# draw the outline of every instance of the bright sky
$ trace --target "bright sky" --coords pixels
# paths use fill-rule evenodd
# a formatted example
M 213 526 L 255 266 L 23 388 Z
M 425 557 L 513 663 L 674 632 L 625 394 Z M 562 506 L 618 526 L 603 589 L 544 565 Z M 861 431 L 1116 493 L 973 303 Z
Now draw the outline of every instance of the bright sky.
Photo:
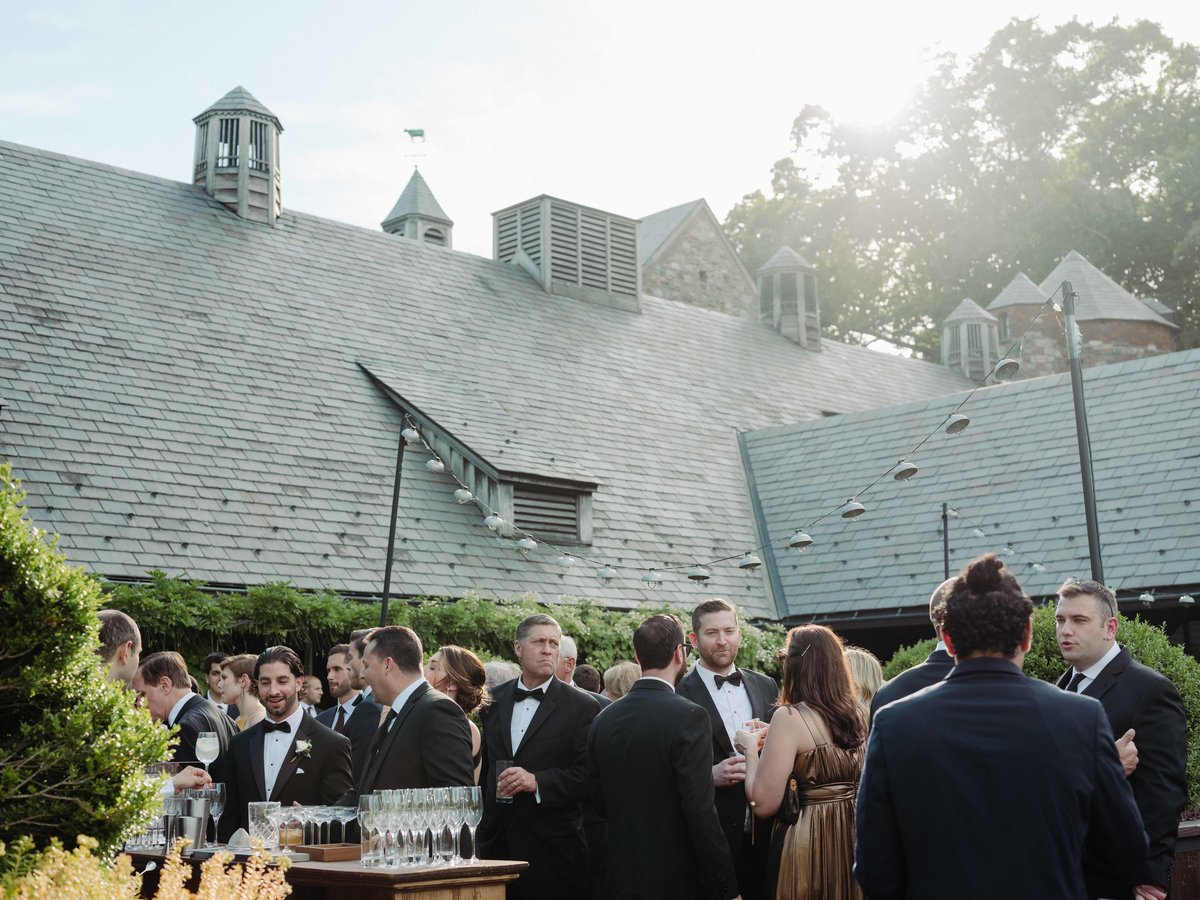
M 235 4 L 64 0 L 6 0 L 0 10 L 0 138 L 183 181 L 191 174 L 195 115 L 241 83 L 281 119 L 284 206 L 375 229 L 393 206 L 416 163 L 453 221 L 455 249 L 491 255 L 491 212 L 544 192 L 635 218 L 703 196 L 721 219 L 744 194 L 768 187 L 771 163 L 790 152 L 790 122 L 805 104 L 822 104 L 840 118 L 872 121 L 898 112 L 938 51 L 972 54 L 1011 17 L 1037 15 L 1048 29 L 1080 13 L 1081 0 L 1010 0 L 987 10 L 960 2 L 858 0 L 854 3 L 568 0 L 424 3 L 380 0 Z M 1173 38 L 1200 44 L 1200 4 L 1166 0 L 1091 0 L 1081 17 L 1092 21 L 1153 19 Z M 407 128 L 424 128 L 427 142 L 411 144 Z

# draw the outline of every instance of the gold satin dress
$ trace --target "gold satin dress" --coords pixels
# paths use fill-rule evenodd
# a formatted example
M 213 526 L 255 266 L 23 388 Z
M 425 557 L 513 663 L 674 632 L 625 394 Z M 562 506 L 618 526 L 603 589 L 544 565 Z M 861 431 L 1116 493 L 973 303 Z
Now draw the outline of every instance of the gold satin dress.
M 845 750 L 819 737 L 826 732 L 817 714 L 803 704 L 791 707 L 798 713 L 818 746 L 797 755 L 793 770 L 798 782 L 801 810 L 798 821 L 790 826 L 777 819 L 773 830 L 767 883 L 775 885 L 775 900 L 862 900 L 863 894 L 853 876 L 856 792 L 865 752 L 865 744 L 853 750 Z

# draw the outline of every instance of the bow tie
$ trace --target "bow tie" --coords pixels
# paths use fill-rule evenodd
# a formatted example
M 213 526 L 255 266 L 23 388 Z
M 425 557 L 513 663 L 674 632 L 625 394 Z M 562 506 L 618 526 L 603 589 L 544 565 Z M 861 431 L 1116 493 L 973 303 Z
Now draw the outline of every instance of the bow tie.
M 263 732 L 268 733 L 276 731 L 287 733 L 291 733 L 291 724 L 287 721 L 275 723 L 268 720 L 263 720 Z
M 517 686 L 514 691 L 514 703 L 518 703 L 524 700 L 529 699 L 539 702 L 544 699 L 545 693 L 542 689 L 536 689 L 527 691 Z
M 740 671 L 736 670 L 727 676 L 714 675 L 715 687 L 719 690 L 725 683 L 729 683 L 735 686 L 741 686 L 743 678 Z

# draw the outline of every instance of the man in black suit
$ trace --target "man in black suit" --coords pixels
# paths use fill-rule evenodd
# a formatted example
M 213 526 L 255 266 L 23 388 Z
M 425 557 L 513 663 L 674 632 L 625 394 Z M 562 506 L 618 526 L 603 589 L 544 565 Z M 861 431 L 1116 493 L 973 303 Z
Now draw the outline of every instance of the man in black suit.
M 587 736 L 590 725 L 600 708 L 599 703 L 586 693 L 555 678 L 562 630 L 551 616 L 538 614 L 526 618 L 518 626 L 514 648 L 522 675 L 495 688 L 492 704 L 482 712 L 484 750 L 481 777 L 485 802 L 483 819 L 477 835 L 482 858 L 527 860 L 529 867 L 509 888 L 508 897 L 523 900 L 557 900 L 586 894 L 588 856 L 582 820 L 583 805 L 588 793 L 587 768 Z M 498 760 L 511 763 L 497 773 Z
M 423 649 L 420 640 L 411 629 L 401 626 L 386 626 L 371 631 L 367 636 L 361 658 L 363 679 L 371 686 L 375 697 L 390 709 L 384 723 L 379 727 L 366 755 L 365 768 L 358 780 L 356 789 L 340 800 L 341 805 L 356 805 L 357 797 L 379 790 L 389 789 L 467 786 L 474 783 L 470 733 L 465 714 L 453 700 L 430 686 L 422 674 Z
M 659 614 L 642 621 L 633 637 L 635 653 L 643 674 L 622 699 L 605 710 L 593 723 L 588 746 L 589 771 L 593 794 L 611 823 L 608 839 L 610 861 L 603 895 L 610 900 L 696 900 L 727 900 L 739 894 L 728 840 L 717 817 L 712 776 L 712 729 L 710 713 L 673 692 L 686 670 L 687 649 L 681 620 L 674 616 Z
M 1114 733 L 1135 738 L 1137 747 L 1137 765 L 1129 779 L 1150 840 L 1150 850 L 1145 864 L 1133 880 L 1122 880 L 1103 853 L 1088 852 L 1084 867 L 1090 896 L 1123 900 L 1164 900 L 1169 883 L 1179 819 L 1186 800 L 1187 725 L 1182 702 L 1174 685 L 1161 674 L 1135 661 L 1115 640 L 1118 625 L 1116 599 L 1111 590 L 1095 581 L 1069 579 L 1059 590 L 1056 611 L 1056 633 L 1062 655 L 1072 666 L 1058 680 L 1058 687 L 1095 698 L 1102 704 Z
M 947 579 L 934 590 L 929 599 L 929 617 L 938 639 L 937 645 L 924 662 L 912 667 L 890 679 L 880 688 L 872 699 L 869 715 L 873 718 L 877 710 L 887 704 L 918 691 L 945 678 L 954 667 L 954 660 L 947 651 L 941 628 L 946 594 L 957 579 Z
M 200 732 L 216 732 L 219 746 L 219 757 L 226 755 L 237 727 L 215 704 L 190 689 L 191 680 L 184 660 L 179 654 L 171 651 L 159 651 L 142 659 L 132 679 L 131 685 L 154 718 L 169 728 L 179 726 L 179 742 L 172 753 L 172 761 L 196 762 L 196 741 Z
M 710 719 L 712 738 L 711 775 L 715 789 L 716 810 L 730 850 L 742 895 L 747 900 L 758 900 L 766 894 L 764 880 L 770 841 L 770 819 L 760 819 L 751 826 L 745 792 L 746 758 L 734 749 L 733 738 L 738 729 L 761 728 L 770 717 L 779 694 L 778 684 L 770 677 L 748 669 L 738 669 L 735 664 L 741 637 L 736 607 L 724 598 L 713 598 L 698 605 L 693 611 L 689 640 L 700 660 L 678 686 L 678 693 L 706 710 Z
M 350 645 L 338 644 L 330 649 L 327 660 L 327 678 L 330 694 L 336 702 L 334 706 L 317 714 L 317 721 L 348 737 L 351 743 L 352 770 L 355 785 L 364 772 L 367 752 L 380 724 L 382 708 L 372 701 L 362 699 L 361 691 L 353 686 L 350 665 Z
M 1145 859 L 1146 841 L 1140 817 L 1122 767 L 1103 708 L 1092 699 L 1071 695 L 1024 675 L 1021 668 L 1032 641 L 1032 603 L 996 555 L 989 554 L 970 562 L 948 592 L 942 634 L 957 665 L 944 680 L 880 709 L 873 722 L 857 799 L 855 875 L 869 898 L 960 897 L 981 900 L 1023 898 L 1085 900 L 1082 861 L 1085 844 L 1107 854 L 1115 871 L 1131 877 Z
M 226 841 L 237 828 L 248 828 L 248 803 L 273 799 L 284 805 L 331 805 L 352 787 L 349 741 L 304 713 L 299 704 L 299 690 L 305 672 L 298 656 L 292 649 L 278 645 L 263 651 L 256 660 L 253 677 L 267 717 L 234 738 L 228 755 L 221 758 L 213 773 L 226 784 L 228 817 L 221 817 L 219 839 Z

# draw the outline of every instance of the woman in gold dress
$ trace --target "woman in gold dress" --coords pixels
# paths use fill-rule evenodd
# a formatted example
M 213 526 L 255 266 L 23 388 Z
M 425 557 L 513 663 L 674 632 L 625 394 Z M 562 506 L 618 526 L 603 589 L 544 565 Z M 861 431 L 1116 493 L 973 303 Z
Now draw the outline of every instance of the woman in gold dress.
M 855 797 L 865 749 L 866 719 L 857 701 L 854 684 L 840 637 L 824 626 L 806 625 L 789 630 L 786 646 L 782 652 L 783 686 L 779 704 L 763 741 L 763 732 L 738 732 L 737 745 L 746 754 L 746 794 L 757 816 L 778 815 L 773 828 L 767 884 L 774 887 L 775 900 L 861 900 L 862 894 L 853 878 Z M 785 797 L 794 776 L 799 804 L 789 804 Z

